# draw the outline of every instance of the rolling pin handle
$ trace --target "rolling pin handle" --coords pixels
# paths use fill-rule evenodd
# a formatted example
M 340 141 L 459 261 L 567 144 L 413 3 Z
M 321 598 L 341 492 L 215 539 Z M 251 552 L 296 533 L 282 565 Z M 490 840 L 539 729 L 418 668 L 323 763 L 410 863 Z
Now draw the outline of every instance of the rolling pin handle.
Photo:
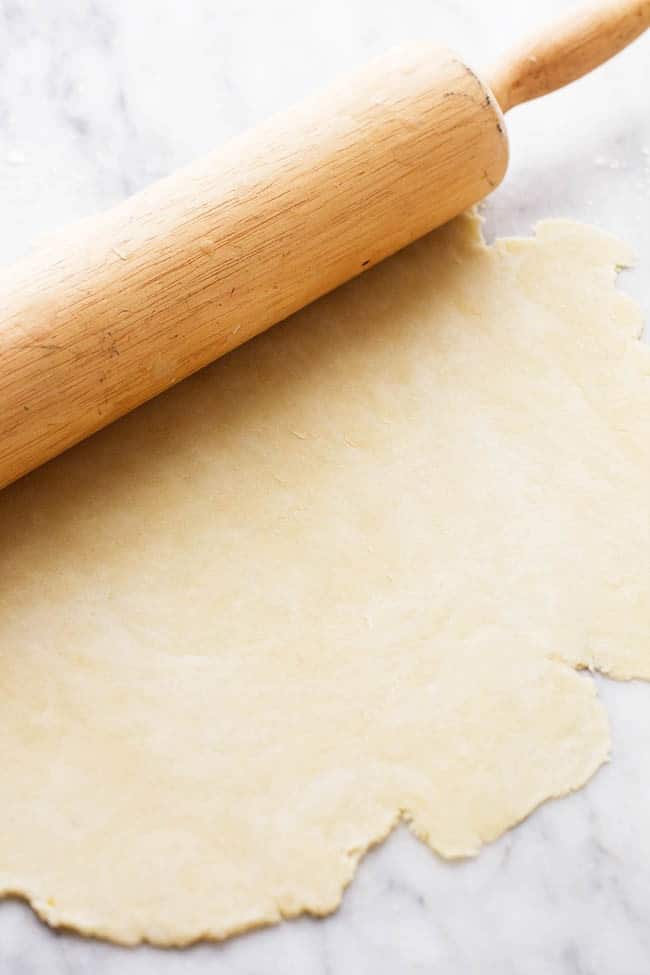
M 485 76 L 487 82 L 503 113 L 518 105 L 550 93 L 580 78 L 618 53 L 650 27 L 650 0 L 607 0 L 578 11 L 521 44 Z

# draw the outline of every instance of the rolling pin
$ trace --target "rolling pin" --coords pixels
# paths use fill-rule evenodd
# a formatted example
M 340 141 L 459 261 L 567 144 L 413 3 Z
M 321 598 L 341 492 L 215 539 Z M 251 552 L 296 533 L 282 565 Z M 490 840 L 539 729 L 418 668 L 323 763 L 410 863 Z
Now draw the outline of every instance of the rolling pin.
M 18 264 L 0 272 L 0 487 L 4 486 L 484 198 L 504 178 L 509 150 L 503 114 L 514 106 L 564 86 L 615 54 L 650 25 L 650 0 L 610 0 L 563 22 L 519 48 L 483 80 L 450 51 L 426 44 L 398 47 L 338 84 L 102 214 L 83 221 Z

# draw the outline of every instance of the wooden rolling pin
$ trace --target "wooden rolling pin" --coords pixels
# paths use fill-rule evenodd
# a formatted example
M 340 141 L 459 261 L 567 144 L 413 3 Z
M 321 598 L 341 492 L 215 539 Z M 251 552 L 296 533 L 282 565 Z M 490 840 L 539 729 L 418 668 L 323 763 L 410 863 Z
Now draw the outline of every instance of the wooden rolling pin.
M 356 74 L 105 213 L 82 222 L 26 260 L 0 273 L 0 488 L 482 199 L 503 179 L 509 151 L 502 112 L 569 83 L 619 51 L 650 25 L 650 0 L 610 0 L 555 27 L 512 54 L 485 82 L 451 52 L 429 45 L 407 46 L 390 52 Z

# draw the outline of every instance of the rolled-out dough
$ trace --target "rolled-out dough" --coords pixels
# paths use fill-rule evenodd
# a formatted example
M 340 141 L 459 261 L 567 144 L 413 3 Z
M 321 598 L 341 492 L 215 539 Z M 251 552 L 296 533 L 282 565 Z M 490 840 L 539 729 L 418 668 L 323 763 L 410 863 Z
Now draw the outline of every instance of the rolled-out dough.
M 227 935 L 307 911 L 322 915 L 335 909 L 364 851 L 402 820 L 445 858 L 474 854 L 544 800 L 581 786 L 608 756 L 607 718 L 585 666 L 619 677 L 650 677 L 650 354 L 638 341 L 640 312 L 614 285 L 615 266 L 628 262 L 627 248 L 599 231 L 561 221 L 541 224 L 534 239 L 483 244 L 476 219 L 467 215 L 357 280 L 0 494 L 0 891 L 26 897 L 45 920 L 122 942 L 175 944 Z

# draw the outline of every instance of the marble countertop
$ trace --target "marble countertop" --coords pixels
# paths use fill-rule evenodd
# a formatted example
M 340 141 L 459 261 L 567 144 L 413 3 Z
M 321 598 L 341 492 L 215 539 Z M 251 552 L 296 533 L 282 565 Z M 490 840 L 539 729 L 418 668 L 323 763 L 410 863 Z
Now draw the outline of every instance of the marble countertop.
M 116 201 L 401 39 L 426 37 L 450 43 L 477 67 L 485 66 L 539 20 L 565 11 L 567 0 L 524 3 L 511 0 L 329 0 L 327 4 L 279 0 L 0 0 L 0 263 L 24 254 L 35 238 Z M 303 919 L 217 945 L 200 945 L 186 951 L 126 950 L 48 930 L 19 901 L 0 904 L 0 972 L 4 975 L 285 975 L 378 975 L 495 972 L 504 975 L 648 975 L 650 961 L 650 686 L 632 682 L 623 686 L 598 677 L 598 689 L 612 718 L 613 760 L 578 794 L 546 805 L 471 862 L 450 864 L 439 861 L 403 829 L 366 857 L 337 914 L 323 921 Z M 508 120 L 513 154 L 508 178 L 485 206 L 487 236 L 528 232 L 538 217 L 570 216 L 603 226 L 630 242 L 638 255 L 638 268 L 625 273 L 619 284 L 650 312 L 650 36 L 594 75 L 540 102 L 516 109 Z

